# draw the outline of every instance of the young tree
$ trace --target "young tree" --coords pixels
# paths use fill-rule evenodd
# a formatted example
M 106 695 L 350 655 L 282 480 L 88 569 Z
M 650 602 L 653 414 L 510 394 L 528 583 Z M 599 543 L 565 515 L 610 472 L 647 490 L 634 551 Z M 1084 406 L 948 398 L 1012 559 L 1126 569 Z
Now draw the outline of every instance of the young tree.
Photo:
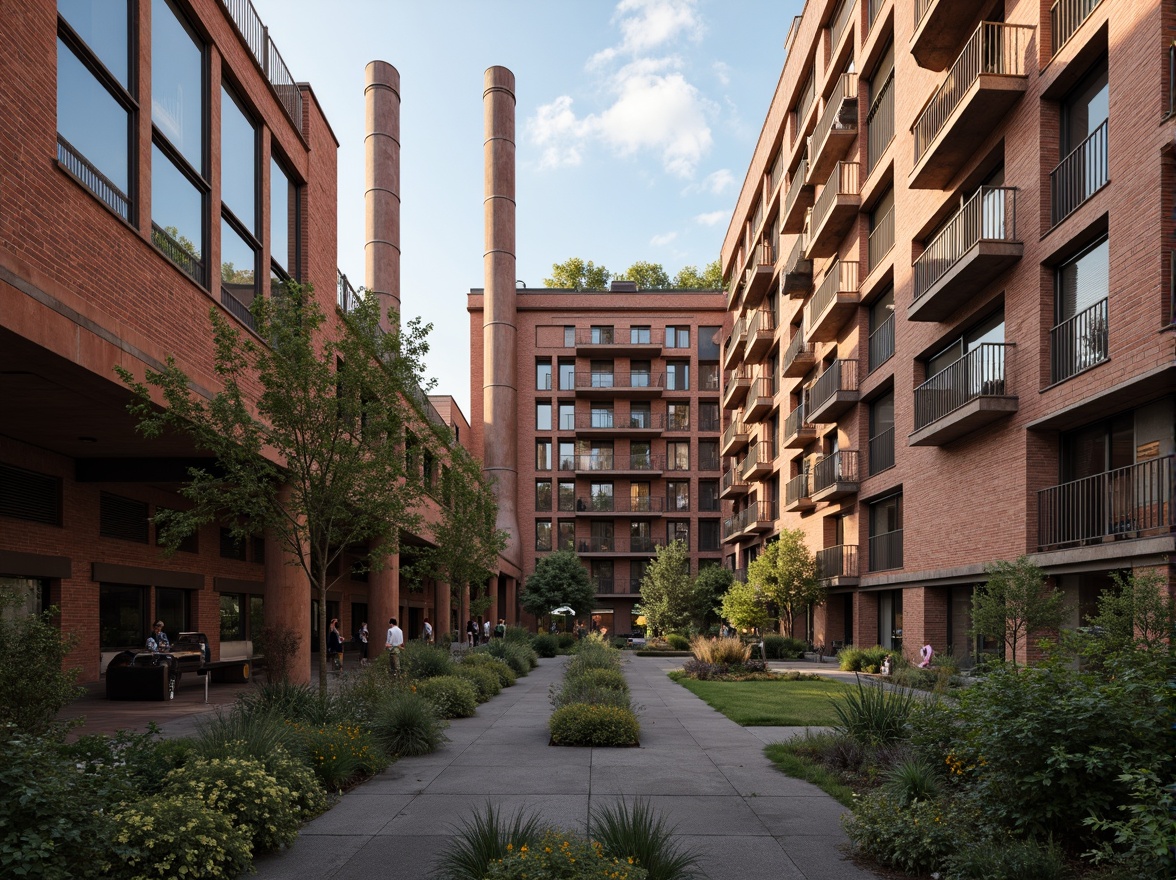
M 676 289 L 697 289 L 720 290 L 724 288 L 719 259 L 705 265 L 701 273 L 694 265 L 687 265 L 680 270 L 674 278 L 672 286 Z
M 143 434 L 153 438 L 174 430 L 190 435 L 195 445 L 215 457 L 216 469 L 193 468 L 181 493 L 193 504 L 188 511 L 162 511 L 155 517 L 165 549 L 171 550 L 204 523 L 223 522 L 236 540 L 267 533 L 278 541 L 319 600 L 320 688 L 325 692 L 327 677 L 327 593 L 339 576 L 329 573 L 345 548 L 367 547 L 362 566 L 377 571 L 396 548 L 400 530 L 415 531 L 420 525 L 419 505 L 424 489 L 417 471 L 406 463 L 405 438 L 408 430 L 422 431 L 421 361 L 430 327 L 415 319 L 395 333 L 384 333 L 379 326 L 379 305 L 374 297 L 366 298 L 337 325 L 329 322 L 309 288 L 290 283 L 282 294 L 253 301 L 257 335 L 242 334 L 218 309 L 211 309 L 216 370 L 223 386 L 205 400 L 171 357 L 162 371 L 147 370 L 145 384 L 120 367 L 117 372 L 135 394 L 129 408 Z M 162 409 L 153 401 L 153 390 L 162 396 Z
M 818 579 L 815 559 L 805 543 L 803 530 L 783 530 L 777 540 L 767 545 L 762 552 L 748 567 L 748 581 L 761 591 L 766 599 L 778 607 L 782 634 L 792 637 L 795 618 L 811 605 L 819 605 L 824 601 L 825 592 Z
M 1165 592 L 1166 583 L 1163 574 L 1153 571 L 1134 573 L 1127 577 L 1117 573 L 1113 576 L 1114 588 L 1100 594 L 1097 601 L 1097 611 L 1084 621 L 1112 651 L 1135 651 L 1150 652 L 1165 649 L 1176 629 L 1176 602 Z
M 549 288 L 580 290 L 599 290 L 607 288 L 612 274 L 604 265 L 597 266 L 591 261 L 585 261 L 578 257 L 572 257 L 561 263 L 555 263 L 552 267 L 552 276 L 544 279 L 544 285 Z
M 17 731 L 36 737 L 47 735 L 59 727 L 55 720 L 59 711 L 83 693 L 83 689 L 75 684 L 80 670 L 75 668 L 66 669 L 64 665 L 69 653 L 76 645 L 76 636 L 63 634 L 53 623 L 56 607 L 39 614 L 28 610 L 28 595 L 13 589 L 0 587 L 0 726 L 11 723 Z
M 1001 640 L 1007 649 L 1007 655 L 1016 666 L 1019 647 L 1026 643 L 1033 632 L 1043 630 L 1058 630 L 1066 614 L 1062 593 L 1046 588 L 1044 572 L 1023 555 L 1014 562 L 998 561 L 987 566 L 988 581 L 977 588 L 972 597 L 972 636 L 981 635 Z
M 647 569 L 641 583 L 641 603 L 650 633 L 655 635 L 682 630 L 690 624 L 696 613 L 694 584 L 689 572 L 689 554 L 684 542 L 676 540 L 669 544 L 656 547 L 656 556 Z
M 649 289 L 662 289 L 670 287 L 670 279 L 665 269 L 661 264 L 644 261 L 636 261 L 617 278 L 636 282 L 638 289 L 644 290 Z
M 760 590 L 749 582 L 734 581 L 723 596 L 718 610 L 722 617 L 739 629 L 762 629 L 770 619 L 765 598 Z
M 537 618 L 549 614 L 554 609 L 565 605 L 573 608 L 578 617 L 586 616 L 591 612 L 595 597 L 588 573 L 575 553 L 569 550 L 559 550 L 537 560 L 534 572 L 526 578 L 520 600 L 522 607 Z
M 694 581 L 694 614 L 701 628 L 705 628 L 708 624 L 713 622 L 723 596 L 734 582 L 733 571 L 719 565 L 709 565 L 701 567 Z

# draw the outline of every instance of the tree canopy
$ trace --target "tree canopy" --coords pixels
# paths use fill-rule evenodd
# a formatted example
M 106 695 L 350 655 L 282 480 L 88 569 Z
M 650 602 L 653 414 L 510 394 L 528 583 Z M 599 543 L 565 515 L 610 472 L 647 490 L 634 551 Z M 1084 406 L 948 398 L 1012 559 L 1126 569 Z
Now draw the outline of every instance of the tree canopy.
M 689 570 L 689 554 L 685 542 L 676 540 L 667 545 L 656 547 L 656 556 L 647 568 L 641 583 L 641 605 L 649 632 L 654 636 L 686 630 L 694 619 L 698 610 L 694 585 Z
M 661 289 L 670 287 L 670 279 L 668 274 L 661 264 L 644 261 L 637 261 L 616 278 L 635 282 L 639 289 Z
M 762 592 L 754 585 L 748 582 L 734 581 L 722 598 L 719 609 L 722 616 L 734 626 L 740 629 L 762 629 L 769 619 L 766 602 Z
M 716 259 L 704 266 L 701 272 L 694 265 L 688 265 L 684 267 L 675 275 L 672 286 L 677 289 L 696 289 L 719 290 L 724 289 L 720 260 Z
M 724 287 L 718 258 L 702 268 L 701 273 L 696 266 L 688 265 L 679 270 L 672 278 L 662 264 L 645 261 L 636 261 L 623 272 L 615 275 L 606 267 L 578 257 L 571 257 L 561 263 L 553 263 L 551 276 L 544 279 L 544 285 L 549 288 L 578 290 L 602 290 L 608 287 L 611 279 L 635 281 L 639 289 L 695 289 L 719 290 Z
M 734 581 L 733 571 L 720 565 L 707 565 L 700 568 L 694 582 L 696 613 L 701 628 L 714 621 L 719 612 L 719 608 L 723 597 Z
M 428 431 L 421 409 L 422 361 L 431 327 L 414 320 L 393 334 L 380 330 L 377 298 L 363 298 L 342 322 L 329 324 L 310 288 L 291 283 L 278 296 L 256 298 L 251 308 L 258 335 L 244 334 L 215 306 L 211 311 L 216 371 L 223 384 L 208 400 L 200 396 L 172 357 L 161 371 L 148 370 L 143 383 L 120 367 L 119 376 L 135 392 L 129 408 L 144 436 L 158 437 L 168 430 L 184 433 L 216 460 L 216 468 L 193 468 L 181 493 L 192 505 L 188 510 L 161 510 L 155 517 L 163 547 L 174 551 L 184 538 L 206 523 L 221 522 L 236 540 L 266 534 L 280 543 L 291 565 L 300 567 L 319 602 L 320 689 L 326 687 L 327 592 L 347 566 L 334 566 L 342 554 L 362 550 L 361 566 L 378 571 L 396 547 L 400 530 L 417 531 L 421 522 L 420 505 L 427 487 L 406 460 L 404 439 L 409 431 Z M 152 400 L 152 389 L 162 394 L 162 409 Z
M 544 285 L 549 288 L 579 290 L 598 290 L 607 288 L 612 274 L 605 266 L 597 266 L 591 261 L 585 261 L 578 257 L 571 257 L 563 262 L 553 264 L 551 276 L 544 279 Z
M 554 609 L 565 605 L 574 609 L 578 617 L 587 616 L 592 610 L 595 596 L 588 572 L 572 550 L 560 550 L 538 559 L 533 573 L 527 577 L 519 601 L 524 609 L 538 618 L 548 614 Z
M 815 559 L 805 542 L 803 530 L 787 530 L 781 532 L 777 540 L 768 544 L 763 551 L 748 567 L 748 581 L 759 589 L 766 600 L 775 604 L 779 612 L 781 632 L 792 637 L 795 620 L 809 605 L 819 605 L 824 601 L 825 593 L 818 579 Z
M 1044 572 L 1030 561 L 1025 555 L 1014 561 L 1000 561 L 987 565 L 988 581 L 977 588 L 972 597 L 972 634 L 986 636 L 999 640 L 1008 651 L 1007 657 L 1016 665 L 1019 650 L 1034 632 L 1042 630 L 1053 631 L 1060 627 L 1066 615 L 1062 594 L 1047 587 Z

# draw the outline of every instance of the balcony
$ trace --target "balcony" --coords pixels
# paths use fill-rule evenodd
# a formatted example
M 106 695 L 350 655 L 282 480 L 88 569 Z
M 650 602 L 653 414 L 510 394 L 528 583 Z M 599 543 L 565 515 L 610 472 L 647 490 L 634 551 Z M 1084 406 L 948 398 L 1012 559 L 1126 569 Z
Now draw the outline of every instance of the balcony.
M 909 446 L 942 446 L 1009 415 L 1018 409 L 1018 400 L 1006 378 L 1006 351 L 1014 348 L 1011 344 L 983 343 L 915 389 L 914 394 L 915 415 L 914 420 L 915 431 L 910 435 Z
M 795 299 L 804 299 L 811 291 L 813 270 L 812 261 L 805 256 L 806 240 L 804 234 L 797 236 L 781 274 L 780 285 L 782 292 Z
M 859 163 L 840 161 L 835 166 L 810 212 L 805 256 L 809 259 L 816 257 L 828 257 L 836 254 L 841 241 L 856 219 L 860 208 L 860 194 Z
M 729 410 L 734 408 L 741 403 L 746 396 L 751 385 L 752 377 L 750 367 L 743 365 L 725 374 L 723 408 Z
M 731 456 L 747 445 L 749 434 L 741 416 L 737 413 L 722 435 L 720 445 L 720 451 L 722 456 Z
M 762 376 L 753 380 L 744 411 L 744 419 L 746 423 L 759 422 L 768 415 L 774 405 L 775 384 L 772 378 Z
M 841 74 L 813 133 L 807 140 L 808 167 L 806 181 L 811 184 L 825 178 L 858 134 L 858 77 L 856 73 L 849 72 Z
M 662 545 L 661 541 L 648 537 L 608 536 L 593 536 L 576 540 L 577 555 L 584 557 L 651 556 L 655 553 L 657 547 Z
M 722 365 L 724 369 L 733 370 L 741 361 L 743 356 L 745 337 L 744 332 L 745 328 L 743 318 L 736 316 L 734 322 L 731 333 L 725 339 L 722 352 Z
M 575 392 L 577 397 L 588 399 L 612 399 L 616 398 L 639 399 L 651 399 L 660 397 L 664 389 L 664 374 L 653 374 L 644 371 L 600 373 L 589 373 L 577 371 L 574 375 Z
M 742 535 L 757 532 L 768 532 L 774 527 L 775 513 L 772 503 L 765 501 L 750 502 L 747 508 L 734 515 L 732 521 L 733 535 Z
M 763 300 L 773 274 L 775 261 L 775 251 L 770 241 L 765 238 L 761 243 L 752 250 L 752 259 L 745 271 L 743 308 L 750 309 L 757 307 Z
M 842 587 L 857 586 L 859 582 L 858 555 L 856 545 L 839 545 L 818 550 L 816 554 L 816 563 L 818 577 L 826 589 Z
M 868 344 L 868 371 L 872 372 L 893 357 L 895 349 L 895 320 L 892 308 L 881 324 L 870 333 Z
M 766 476 L 773 470 L 776 456 L 774 445 L 769 441 L 760 441 L 750 446 L 746 455 L 741 465 L 740 472 L 743 479 L 749 482 L 761 479 Z
M 860 303 L 859 286 L 859 264 L 855 261 L 851 262 L 835 261 L 814 295 L 805 306 L 804 321 L 808 342 L 830 342 L 836 340 L 838 334 L 849 318 L 855 314 Z
M 868 273 L 875 272 L 886 256 L 892 250 L 895 239 L 894 210 L 893 205 L 883 216 L 874 222 L 874 228 L 869 232 L 867 252 L 868 264 Z
M 1108 299 L 1103 299 L 1052 328 L 1050 333 L 1051 355 L 1051 383 L 1058 383 L 1106 361 L 1109 357 Z
M 1104 121 L 1096 130 L 1058 164 L 1050 174 L 1051 196 L 1051 225 L 1056 226 L 1107 184 L 1109 177 L 1108 152 L 1108 121 Z
M 969 9 L 970 14 L 962 14 L 958 0 L 914 0 L 914 31 L 909 49 L 920 67 L 935 71 L 944 70 L 952 61 L 960 44 L 967 36 L 976 10 Z
M 726 307 L 727 311 L 733 311 L 738 302 L 740 292 L 742 289 L 742 280 L 743 276 L 737 271 L 733 271 L 731 277 L 727 291 L 727 300 Z M 733 263 L 737 266 L 742 264 L 742 256 L 740 252 Z
M 894 73 L 892 69 L 878 92 L 869 111 L 866 122 L 867 154 L 867 177 L 873 172 L 884 155 L 894 137 Z
M 914 262 L 914 297 L 907 316 L 909 320 L 938 322 L 946 320 L 960 307 L 971 302 L 975 295 L 1021 258 L 1024 247 L 1022 242 L 1016 240 L 1016 189 L 1005 187 L 982 187 L 962 207 Z
M 776 323 L 775 313 L 767 309 L 757 309 L 748 316 L 746 323 L 744 361 L 750 364 L 759 362 L 771 347 L 775 337 Z
M 813 509 L 815 504 L 811 497 L 810 481 L 808 472 L 803 472 L 788 481 L 785 486 L 785 493 L 784 512 L 803 512 Z
M 813 502 L 832 501 L 856 494 L 858 490 L 858 456 L 856 450 L 840 450 L 821 458 L 813 465 L 811 474 L 812 490 L 812 498 Z
M 660 356 L 662 352 L 661 340 L 657 339 L 648 327 L 633 328 L 594 327 L 577 329 L 575 338 L 577 355 L 587 357 L 624 357 L 651 358 Z
M 1170 535 L 1176 525 L 1176 457 L 1169 455 L 1046 488 L 1038 492 L 1038 550 L 1047 550 L 1071 545 L 1094 544 L 1152 536 Z
M 659 516 L 664 512 L 664 501 L 663 497 L 596 494 L 591 496 L 581 496 L 576 499 L 575 513 L 579 517 L 596 517 L 611 518 L 618 515 Z
M 889 427 L 869 439 L 869 472 L 872 476 L 895 465 L 895 446 L 894 427 Z
M 814 382 L 807 392 L 808 401 L 807 406 L 808 420 L 815 424 L 836 422 L 837 418 L 857 404 L 859 396 L 856 361 L 839 359 L 834 361 Z
M 572 468 L 576 473 L 589 474 L 603 474 L 641 476 L 656 476 L 661 474 L 665 467 L 664 457 L 645 454 L 632 454 L 628 456 L 621 456 L 603 452 L 577 454 L 572 457 Z M 567 470 L 562 459 L 560 470 Z
M 913 126 L 914 142 L 914 166 L 908 186 L 919 189 L 944 189 L 979 145 L 978 134 L 993 131 L 1027 88 L 1026 57 L 1035 27 L 982 21 Z M 939 0 L 939 5 L 950 6 L 947 0 Z
M 782 443 L 785 448 L 803 448 L 816 439 L 817 435 L 816 425 L 811 422 L 805 415 L 805 408 L 803 404 L 792 410 L 786 418 L 783 432 Z
M 782 376 L 788 378 L 802 378 L 816 365 L 815 345 L 806 340 L 803 321 L 799 326 L 795 328 L 795 332 L 785 352 L 782 363 Z
M 637 439 L 661 436 L 665 419 L 662 414 L 642 413 L 632 413 L 628 416 L 615 416 L 609 412 L 577 415 L 574 420 L 561 418 L 559 428 L 563 432 L 574 427 L 566 423 L 573 420 L 576 436 L 595 437 L 627 437 Z
M 1055 55 L 1062 48 L 1096 8 L 1100 5 L 1101 0 L 1055 0 L 1050 10 L 1051 32 L 1051 55 Z
M 747 483 L 740 475 L 737 467 L 733 467 L 723 473 L 720 483 L 720 498 L 732 498 L 738 496 L 744 495 L 749 491 L 749 487 Z
M 897 529 L 892 531 L 869 536 L 869 572 L 899 569 L 903 568 L 903 529 Z
M 807 158 L 802 158 L 796 170 L 791 176 L 783 200 L 780 231 L 784 234 L 797 234 L 803 229 L 806 210 L 812 206 L 814 193 L 813 186 L 807 181 L 808 169 Z

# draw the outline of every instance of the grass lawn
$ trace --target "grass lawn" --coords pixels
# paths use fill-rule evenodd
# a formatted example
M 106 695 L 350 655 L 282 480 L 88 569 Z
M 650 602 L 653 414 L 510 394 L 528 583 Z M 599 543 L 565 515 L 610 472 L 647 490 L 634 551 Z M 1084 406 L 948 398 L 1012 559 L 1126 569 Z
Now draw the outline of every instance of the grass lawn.
M 839 723 L 830 699 L 850 691 L 850 686 L 837 681 L 823 680 L 722 682 L 718 681 L 704 681 L 682 678 L 677 682 L 741 726 L 831 726 Z

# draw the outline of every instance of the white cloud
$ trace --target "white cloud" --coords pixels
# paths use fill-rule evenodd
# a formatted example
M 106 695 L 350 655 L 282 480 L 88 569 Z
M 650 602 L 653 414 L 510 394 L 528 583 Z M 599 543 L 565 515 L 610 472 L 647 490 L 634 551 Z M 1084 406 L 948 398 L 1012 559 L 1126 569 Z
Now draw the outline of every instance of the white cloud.
M 681 37 L 696 41 L 700 39 L 705 29 L 696 12 L 696 0 L 622 0 L 617 5 L 612 21 L 621 30 L 622 40 L 620 45 L 604 49 L 592 56 L 588 62 L 589 69 L 609 63 L 621 55 L 637 55 L 655 50 Z
M 721 61 L 717 61 L 712 64 L 712 70 L 718 82 L 724 87 L 730 84 L 730 66 L 726 63 Z
M 736 182 L 734 175 L 729 169 L 724 168 L 712 172 L 700 181 L 691 184 L 682 190 L 682 195 L 691 195 L 701 193 L 718 196 L 723 194 L 734 186 Z
M 582 159 L 578 143 L 584 136 L 586 132 L 583 122 L 577 120 L 572 108 L 573 98 L 564 94 L 548 104 L 539 107 L 534 117 L 527 122 L 531 140 L 543 148 L 540 167 L 549 168 L 580 165 Z
M 729 212 L 721 210 L 696 215 L 694 219 L 698 224 L 710 227 L 715 226 L 729 218 Z
M 678 233 L 675 231 L 671 231 L 671 232 L 654 235 L 650 240 L 650 244 L 655 247 L 659 247 L 672 243 L 677 237 Z

